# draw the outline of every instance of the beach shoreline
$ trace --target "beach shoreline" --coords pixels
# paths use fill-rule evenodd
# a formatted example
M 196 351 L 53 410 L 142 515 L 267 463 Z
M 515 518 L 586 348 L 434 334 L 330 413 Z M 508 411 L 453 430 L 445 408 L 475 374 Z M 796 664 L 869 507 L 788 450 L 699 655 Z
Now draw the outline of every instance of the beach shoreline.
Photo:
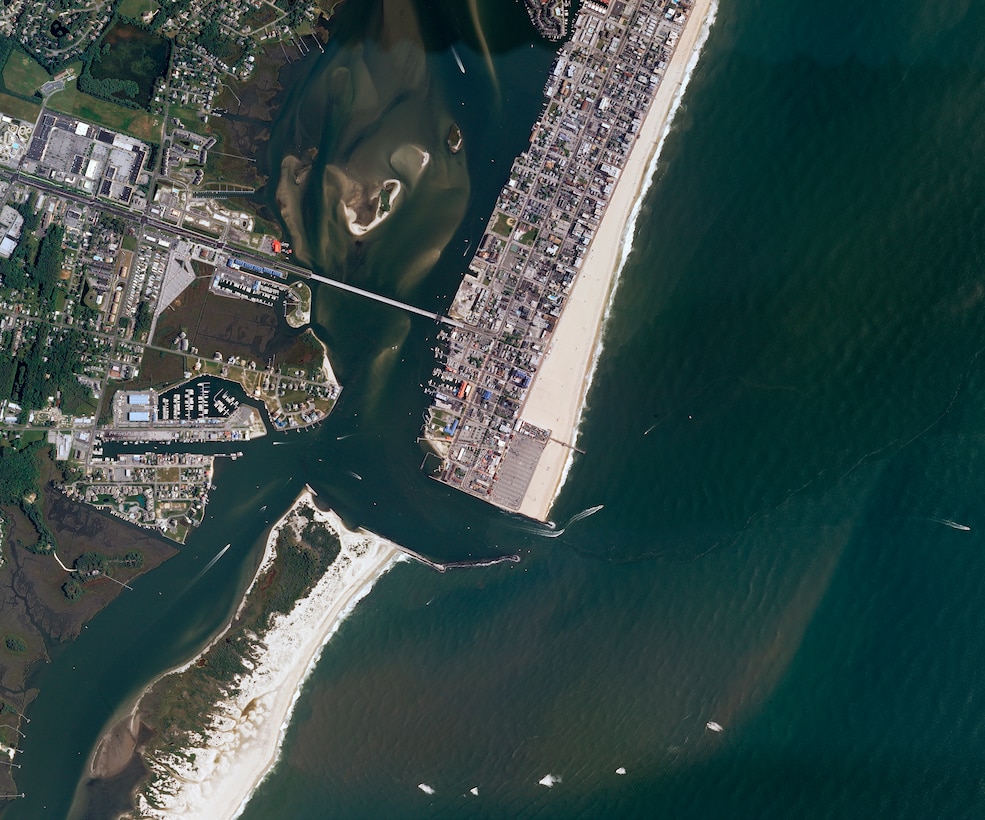
M 392 542 L 367 532 L 349 530 L 332 510 L 323 511 L 314 504 L 314 492 L 307 486 L 269 533 L 261 562 L 235 616 L 193 659 L 157 678 L 141 695 L 125 724 L 111 729 L 97 746 L 90 763 L 91 776 L 110 775 L 122 766 L 122 753 L 112 754 L 106 745 L 133 741 L 140 718 L 154 716 L 141 713 L 142 701 L 163 679 L 189 670 L 234 628 L 251 593 L 274 565 L 279 534 L 302 511 L 337 534 L 341 547 L 338 555 L 308 593 L 288 612 L 274 615 L 266 632 L 251 639 L 257 650 L 247 666 L 248 672 L 237 677 L 230 692 L 217 700 L 208 714 L 200 716 L 206 731 L 192 733 L 193 742 L 179 749 L 145 756 L 151 779 L 136 790 L 133 818 L 228 818 L 240 816 L 258 786 L 277 763 L 286 730 L 305 681 L 309 677 L 329 640 L 358 602 L 368 594 L 377 580 L 405 556 Z M 111 736 L 125 728 L 126 738 Z
M 689 80 L 715 18 L 718 0 L 696 0 L 607 206 L 553 334 L 551 346 L 533 380 L 519 414 L 521 420 L 552 433 L 541 454 L 518 511 L 531 518 L 546 521 L 569 471 L 587 396 L 601 350 L 603 333 L 620 273 L 631 249 L 636 216 L 656 169 L 657 160 Z

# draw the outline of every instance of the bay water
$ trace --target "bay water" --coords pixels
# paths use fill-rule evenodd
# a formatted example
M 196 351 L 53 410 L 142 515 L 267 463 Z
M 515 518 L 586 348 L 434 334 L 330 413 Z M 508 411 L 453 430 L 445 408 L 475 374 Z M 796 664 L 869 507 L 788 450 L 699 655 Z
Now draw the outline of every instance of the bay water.
M 228 618 L 257 562 L 265 528 L 308 483 L 346 519 L 435 557 L 453 559 L 519 552 L 522 563 L 441 575 L 404 563 L 383 578 L 332 639 L 301 698 L 278 766 L 244 812 L 250 820 L 286 817 L 909 817 L 982 815 L 985 694 L 976 680 L 985 652 L 982 585 L 985 478 L 983 262 L 985 239 L 985 7 L 969 2 L 933 5 L 881 0 L 847 12 L 815 0 L 723 3 L 666 145 L 615 298 L 572 469 L 553 512 L 553 531 L 464 497 L 427 478 L 417 445 L 436 326 L 323 287 L 314 314 L 345 389 L 333 416 L 315 432 L 274 437 L 244 447 L 244 458 L 220 466 L 207 521 L 176 559 L 143 578 L 40 671 L 18 781 L 28 796 L 4 807 L 10 818 L 64 817 L 99 731 L 154 675 L 186 658 Z M 406 139 L 407 122 L 424 120 L 412 137 L 438 158 L 446 126 L 458 121 L 466 140 L 460 164 L 435 165 L 370 241 L 346 245 L 312 181 L 299 195 L 302 236 L 325 271 L 433 310 L 447 306 L 514 156 L 525 146 L 554 52 L 532 36 L 519 3 L 343 4 L 331 47 L 297 68 L 269 146 L 274 177 L 285 156 L 313 157 L 310 179 L 349 158 L 370 174 Z M 352 134 L 332 111 L 344 72 L 363 73 L 384 105 L 376 131 Z M 186 585 L 227 542 L 234 547 L 190 590 Z M 396 45 L 385 17 L 400 12 L 406 23 Z M 397 48 L 407 75 L 393 88 Z

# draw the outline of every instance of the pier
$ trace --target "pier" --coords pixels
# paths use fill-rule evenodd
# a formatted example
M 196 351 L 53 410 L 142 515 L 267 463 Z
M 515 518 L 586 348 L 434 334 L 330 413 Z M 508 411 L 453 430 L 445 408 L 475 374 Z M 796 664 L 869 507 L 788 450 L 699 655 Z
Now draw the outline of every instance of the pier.
M 309 278 L 315 281 L 401 309 L 455 327 L 464 327 L 461 323 L 447 316 L 425 310 L 336 280 L 313 273 L 311 273 Z

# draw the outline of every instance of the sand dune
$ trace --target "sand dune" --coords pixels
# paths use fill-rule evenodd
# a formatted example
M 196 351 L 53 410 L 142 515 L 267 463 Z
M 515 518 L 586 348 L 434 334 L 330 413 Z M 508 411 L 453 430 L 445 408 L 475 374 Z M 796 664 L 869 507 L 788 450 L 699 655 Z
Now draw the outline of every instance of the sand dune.
M 149 761 L 154 781 L 138 794 L 138 815 L 142 818 L 199 818 L 211 820 L 238 816 L 256 788 L 276 762 L 286 729 L 301 687 L 331 636 L 359 600 L 369 593 L 374 583 L 404 555 L 389 541 L 364 531 L 349 531 L 334 512 L 315 509 L 310 491 L 306 489 L 291 509 L 304 505 L 314 510 L 316 519 L 339 533 L 342 551 L 309 595 L 300 601 L 289 614 L 276 617 L 267 633 L 257 639 L 265 647 L 251 671 L 237 680 L 238 694 L 217 704 L 208 718 L 209 730 L 197 738 L 194 746 Z M 269 535 L 263 560 L 256 577 L 260 577 L 273 561 L 277 537 L 286 515 Z

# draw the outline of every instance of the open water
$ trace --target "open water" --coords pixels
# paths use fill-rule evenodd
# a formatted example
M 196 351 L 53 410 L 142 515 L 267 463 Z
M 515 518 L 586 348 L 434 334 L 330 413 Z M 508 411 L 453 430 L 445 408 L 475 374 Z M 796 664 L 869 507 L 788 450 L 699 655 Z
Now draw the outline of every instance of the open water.
M 317 319 L 346 390 L 332 418 L 314 433 L 258 442 L 220 469 L 209 519 L 178 558 L 141 580 L 40 673 L 18 779 L 28 797 L 7 806 L 10 818 L 64 817 L 99 729 L 153 676 L 198 648 L 229 614 L 256 563 L 264 525 L 278 516 L 306 481 L 348 520 L 435 556 L 455 558 L 519 551 L 523 563 L 441 576 L 405 563 L 383 578 L 330 643 L 300 702 L 278 766 L 244 814 L 248 819 L 343 817 L 968 817 L 985 815 L 985 694 L 978 675 L 984 656 L 985 357 L 983 250 L 985 243 L 985 5 L 879 0 L 847 10 L 816 0 L 723 2 L 641 214 L 634 249 L 619 285 L 579 442 L 588 453 L 575 461 L 554 513 L 558 528 L 590 506 L 605 506 L 557 534 L 448 491 L 422 474 L 416 445 L 435 327 L 333 290 L 318 293 Z M 461 166 L 444 160 L 433 182 L 425 175 L 375 238 L 358 247 L 343 245 L 317 185 L 297 194 L 305 241 L 328 270 L 427 307 L 446 307 L 513 157 L 525 144 L 553 52 L 532 39 L 518 3 L 387 3 L 401 18 L 401 89 L 395 89 L 393 31 L 372 3 L 342 4 L 334 46 L 297 71 L 270 148 L 273 169 L 288 155 L 336 166 L 357 154 L 360 174 L 373 175 L 418 121 L 413 137 L 437 155 L 448 122 L 459 121 L 467 142 Z M 376 87 L 388 124 L 370 134 L 347 133 L 325 113 L 348 93 L 340 67 Z M 178 594 L 229 541 L 234 545 L 190 590 Z

